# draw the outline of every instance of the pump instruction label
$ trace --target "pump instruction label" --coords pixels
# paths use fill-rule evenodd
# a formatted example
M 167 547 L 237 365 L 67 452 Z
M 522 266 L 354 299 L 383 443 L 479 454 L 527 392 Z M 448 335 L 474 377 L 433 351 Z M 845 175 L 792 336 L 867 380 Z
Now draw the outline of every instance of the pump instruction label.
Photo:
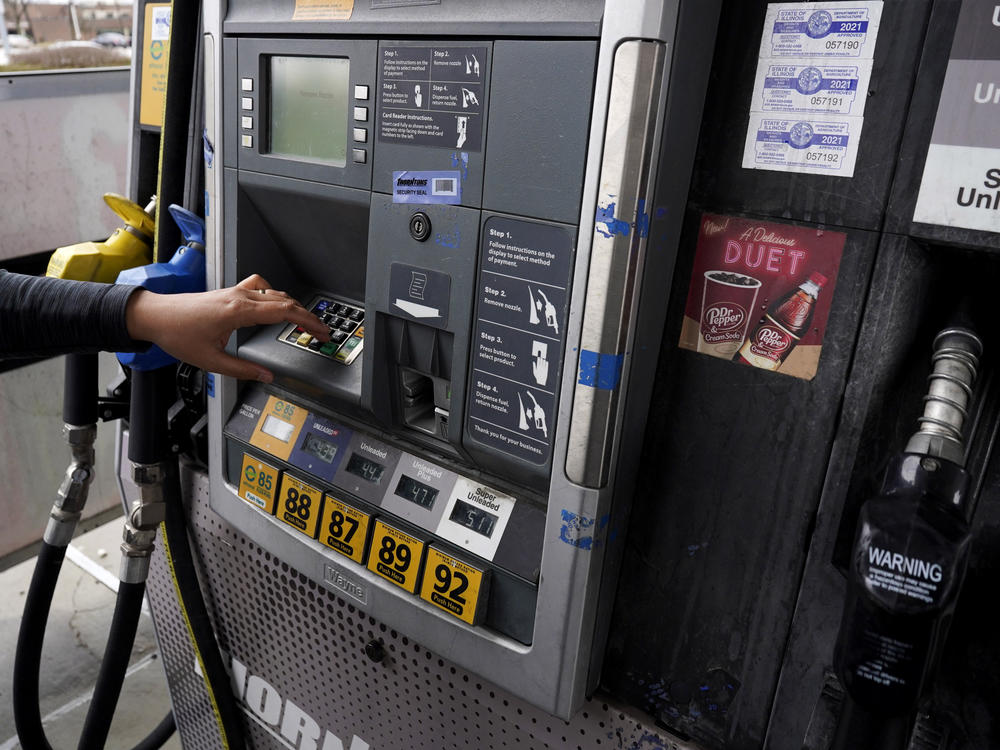
M 479 273 L 477 317 L 473 341 L 473 368 L 467 413 L 467 430 L 474 440 L 503 452 L 537 464 L 544 464 L 551 455 L 559 378 L 565 334 L 570 273 L 573 254 L 573 235 L 563 227 L 493 216 L 484 223 L 482 243 L 486 253 Z
M 378 139 L 384 142 L 428 146 L 475 152 L 482 151 L 486 69 L 489 48 L 485 46 L 459 46 L 432 45 L 428 46 L 384 46 L 380 49 L 378 102 L 379 108 Z

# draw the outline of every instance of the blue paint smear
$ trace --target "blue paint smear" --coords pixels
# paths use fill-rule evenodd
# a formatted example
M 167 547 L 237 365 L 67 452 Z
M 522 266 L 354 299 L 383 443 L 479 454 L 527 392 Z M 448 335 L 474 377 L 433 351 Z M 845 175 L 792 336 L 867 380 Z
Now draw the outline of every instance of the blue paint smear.
M 462 175 L 462 180 L 467 179 L 468 175 L 469 154 L 466 152 L 452 153 L 451 158 L 451 166 L 456 167 L 461 167 Z
M 607 526 L 610 521 L 610 516 L 606 515 L 598 519 L 590 518 L 561 509 L 561 517 L 563 524 L 560 531 L 559 539 L 568 544 L 589 551 L 598 547 L 602 544 L 602 540 L 597 537 Z
M 206 373 L 206 389 L 208 396 L 214 398 L 215 394 L 215 382 L 213 373 L 209 372 L 210 373 Z
M 452 248 L 458 248 L 460 243 L 460 232 L 457 228 L 453 233 L 435 233 L 435 243 L 441 246 Z
M 624 237 L 628 237 L 630 230 L 630 225 L 626 222 L 614 217 L 616 203 L 612 202 L 605 207 L 598 206 L 595 219 L 596 231 L 607 238 L 611 238 L 619 234 Z M 602 224 L 606 226 L 606 230 L 601 228 Z
M 647 237 L 649 233 L 650 219 L 648 214 L 645 210 L 645 200 L 641 199 L 638 203 L 638 209 L 636 219 L 636 230 L 639 237 L 643 238 Z
M 613 390 L 617 388 L 620 382 L 624 359 L 624 354 L 604 354 L 583 349 L 580 354 L 578 383 L 585 386 L 606 390 Z

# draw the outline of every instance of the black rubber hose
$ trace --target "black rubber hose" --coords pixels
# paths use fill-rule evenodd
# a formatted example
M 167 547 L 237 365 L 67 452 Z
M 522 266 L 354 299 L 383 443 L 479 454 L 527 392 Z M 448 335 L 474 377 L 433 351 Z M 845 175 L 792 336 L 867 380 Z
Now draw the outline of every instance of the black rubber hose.
M 145 582 L 137 583 L 120 582 L 117 599 L 106 648 L 95 689 L 78 746 L 78 750 L 103 750 L 125 677 L 135 638 L 145 590 Z
M 64 379 L 63 419 L 66 424 L 78 426 L 96 424 L 99 416 L 98 400 L 98 385 L 99 373 L 98 356 L 95 352 L 87 354 L 69 354 L 65 356 Z
M 54 591 L 67 547 L 53 546 L 43 542 L 31 580 L 20 626 L 14 664 L 13 685 L 13 708 L 16 731 L 23 750 L 52 750 L 43 730 L 40 708 L 39 681 L 41 657 L 46 625 Z
M 246 746 L 242 715 L 232 690 L 230 677 L 223 661 L 196 573 L 195 561 L 191 550 L 185 514 L 181 500 L 179 477 L 176 471 L 169 471 L 166 479 L 165 496 L 167 500 L 166 517 L 162 529 L 181 607 L 186 613 L 196 651 L 199 655 L 210 699 L 215 704 L 225 741 L 223 745 L 233 750 L 241 750 Z
M 158 725 L 152 731 L 148 736 L 134 747 L 133 750 L 157 750 L 161 747 L 172 737 L 176 730 L 176 724 L 174 716 L 172 712 L 168 712 Z

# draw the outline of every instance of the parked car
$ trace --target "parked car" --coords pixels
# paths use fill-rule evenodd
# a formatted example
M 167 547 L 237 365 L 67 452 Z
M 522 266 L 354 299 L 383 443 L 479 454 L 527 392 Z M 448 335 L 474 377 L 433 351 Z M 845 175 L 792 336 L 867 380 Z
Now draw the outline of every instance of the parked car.
M 95 36 L 94 41 L 104 47 L 131 47 L 131 38 L 119 32 L 102 32 Z
M 18 50 L 31 48 L 34 44 L 30 37 L 23 34 L 8 34 L 8 40 L 10 48 L 13 49 Z

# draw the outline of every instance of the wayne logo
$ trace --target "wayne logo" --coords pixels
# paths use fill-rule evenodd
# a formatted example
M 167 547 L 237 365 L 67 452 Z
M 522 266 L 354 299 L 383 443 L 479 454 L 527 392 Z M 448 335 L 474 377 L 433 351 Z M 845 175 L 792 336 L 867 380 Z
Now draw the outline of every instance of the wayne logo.
M 369 743 L 354 734 L 348 746 L 343 740 L 328 730 L 324 731 L 318 722 L 288 698 L 283 698 L 277 690 L 260 676 L 248 673 L 247 667 L 236 659 L 230 656 L 230 674 L 233 692 L 242 703 L 240 707 L 245 714 L 289 750 L 371 750 Z M 196 674 L 201 676 L 202 672 L 196 658 L 194 666 Z

